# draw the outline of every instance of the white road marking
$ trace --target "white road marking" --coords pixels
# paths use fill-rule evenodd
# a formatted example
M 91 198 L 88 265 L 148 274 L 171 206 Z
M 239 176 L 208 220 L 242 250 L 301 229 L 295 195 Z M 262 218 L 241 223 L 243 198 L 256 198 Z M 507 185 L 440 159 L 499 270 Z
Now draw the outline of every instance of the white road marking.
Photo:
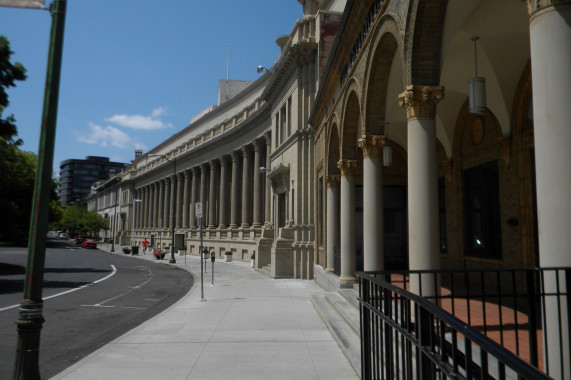
M 148 271 L 147 273 L 150 277 L 145 281 L 139 285 L 131 287 L 130 288 L 130 289 L 123 293 L 111 298 L 97 304 L 91 305 L 83 305 L 81 306 L 101 307 L 106 303 L 122 297 L 132 292 L 133 291 L 142 287 L 152 280 L 153 278 L 152 272 L 146 267 L 141 267 Z
M 117 270 L 115 266 L 114 265 L 110 265 L 112 268 L 112 272 L 108 275 L 103 278 L 100 279 L 81 286 L 76 288 L 75 288 L 59 293 L 43 298 L 44 301 L 50 299 L 57 297 L 77 291 L 97 284 L 108 279 L 116 274 Z M 15 308 L 20 306 L 20 304 L 16 304 L 18 305 L 14 305 L 3 308 L 0 308 L 0 312 Z

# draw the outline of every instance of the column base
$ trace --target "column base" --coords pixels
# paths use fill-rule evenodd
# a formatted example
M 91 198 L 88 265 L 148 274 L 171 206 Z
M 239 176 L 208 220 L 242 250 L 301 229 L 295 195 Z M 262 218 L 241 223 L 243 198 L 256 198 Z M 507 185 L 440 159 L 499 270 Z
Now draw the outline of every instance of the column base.
M 353 286 L 357 281 L 356 277 L 341 277 L 340 275 L 339 280 L 339 284 L 340 288 L 352 288 Z

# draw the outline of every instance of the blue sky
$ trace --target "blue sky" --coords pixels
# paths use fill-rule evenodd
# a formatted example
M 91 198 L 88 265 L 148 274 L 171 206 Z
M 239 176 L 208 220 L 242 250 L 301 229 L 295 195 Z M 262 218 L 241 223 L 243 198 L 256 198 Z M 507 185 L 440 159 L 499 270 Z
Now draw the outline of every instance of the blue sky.
M 302 17 L 302 6 L 295 0 L 97 0 L 68 0 L 65 31 L 56 141 L 53 168 L 58 175 L 60 162 L 67 159 L 81 159 L 93 155 L 110 157 L 111 161 L 128 162 L 133 159 L 135 149 L 148 150 L 188 125 L 191 118 L 210 105 L 217 103 L 218 82 L 227 76 L 227 54 L 229 50 L 229 79 L 254 80 L 260 76 L 255 72 L 258 65 L 271 66 L 279 56 L 279 47 L 274 43 L 277 36 L 290 33 L 297 19 Z M 13 114 L 17 122 L 19 137 L 24 140 L 23 150 L 37 152 L 38 148 L 51 18 L 48 11 L 0 7 L 0 33 L 9 39 L 13 53 L 12 61 L 20 62 L 27 68 L 27 80 L 8 90 L 10 104 L 2 116 Z

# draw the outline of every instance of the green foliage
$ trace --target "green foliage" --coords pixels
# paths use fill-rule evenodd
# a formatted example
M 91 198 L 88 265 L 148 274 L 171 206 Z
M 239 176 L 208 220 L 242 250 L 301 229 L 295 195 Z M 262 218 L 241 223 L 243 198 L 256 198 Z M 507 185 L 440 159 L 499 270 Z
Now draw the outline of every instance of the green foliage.
M 9 42 L 4 36 L 0 36 L 0 214 L 2 218 L 0 225 L 0 242 L 24 243 L 27 239 L 31 214 L 35 176 L 37 165 L 37 156 L 33 153 L 20 150 L 23 141 L 18 138 L 15 118 L 11 115 L 4 118 L 2 114 L 9 103 L 7 89 L 16 85 L 16 81 L 26 80 L 26 69 L 19 63 L 12 63 L 10 59 L 13 53 L 10 49 Z M 53 203 L 50 207 L 50 219 L 59 218 L 57 208 Z M 53 181 L 50 195 L 52 200 L 57 200 L 56 185 Z
M 72 205 L 63 209 L 63 215 L 59 222 L 57 223 L 58 229 L 68 231 L 72 236 L 77 235 L 95 235 L 102 229 L 109 229 L 109 220 L 103 217 L 95 212 L 86 210 L 78 205 Z

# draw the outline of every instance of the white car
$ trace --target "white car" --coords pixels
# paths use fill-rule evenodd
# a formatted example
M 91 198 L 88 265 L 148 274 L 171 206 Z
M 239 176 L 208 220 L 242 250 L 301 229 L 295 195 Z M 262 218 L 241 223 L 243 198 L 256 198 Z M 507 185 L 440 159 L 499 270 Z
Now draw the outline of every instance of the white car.
M 67 233 L 63 232 L 58 235 L 59 239 L 69 239 L 69 235 Z

